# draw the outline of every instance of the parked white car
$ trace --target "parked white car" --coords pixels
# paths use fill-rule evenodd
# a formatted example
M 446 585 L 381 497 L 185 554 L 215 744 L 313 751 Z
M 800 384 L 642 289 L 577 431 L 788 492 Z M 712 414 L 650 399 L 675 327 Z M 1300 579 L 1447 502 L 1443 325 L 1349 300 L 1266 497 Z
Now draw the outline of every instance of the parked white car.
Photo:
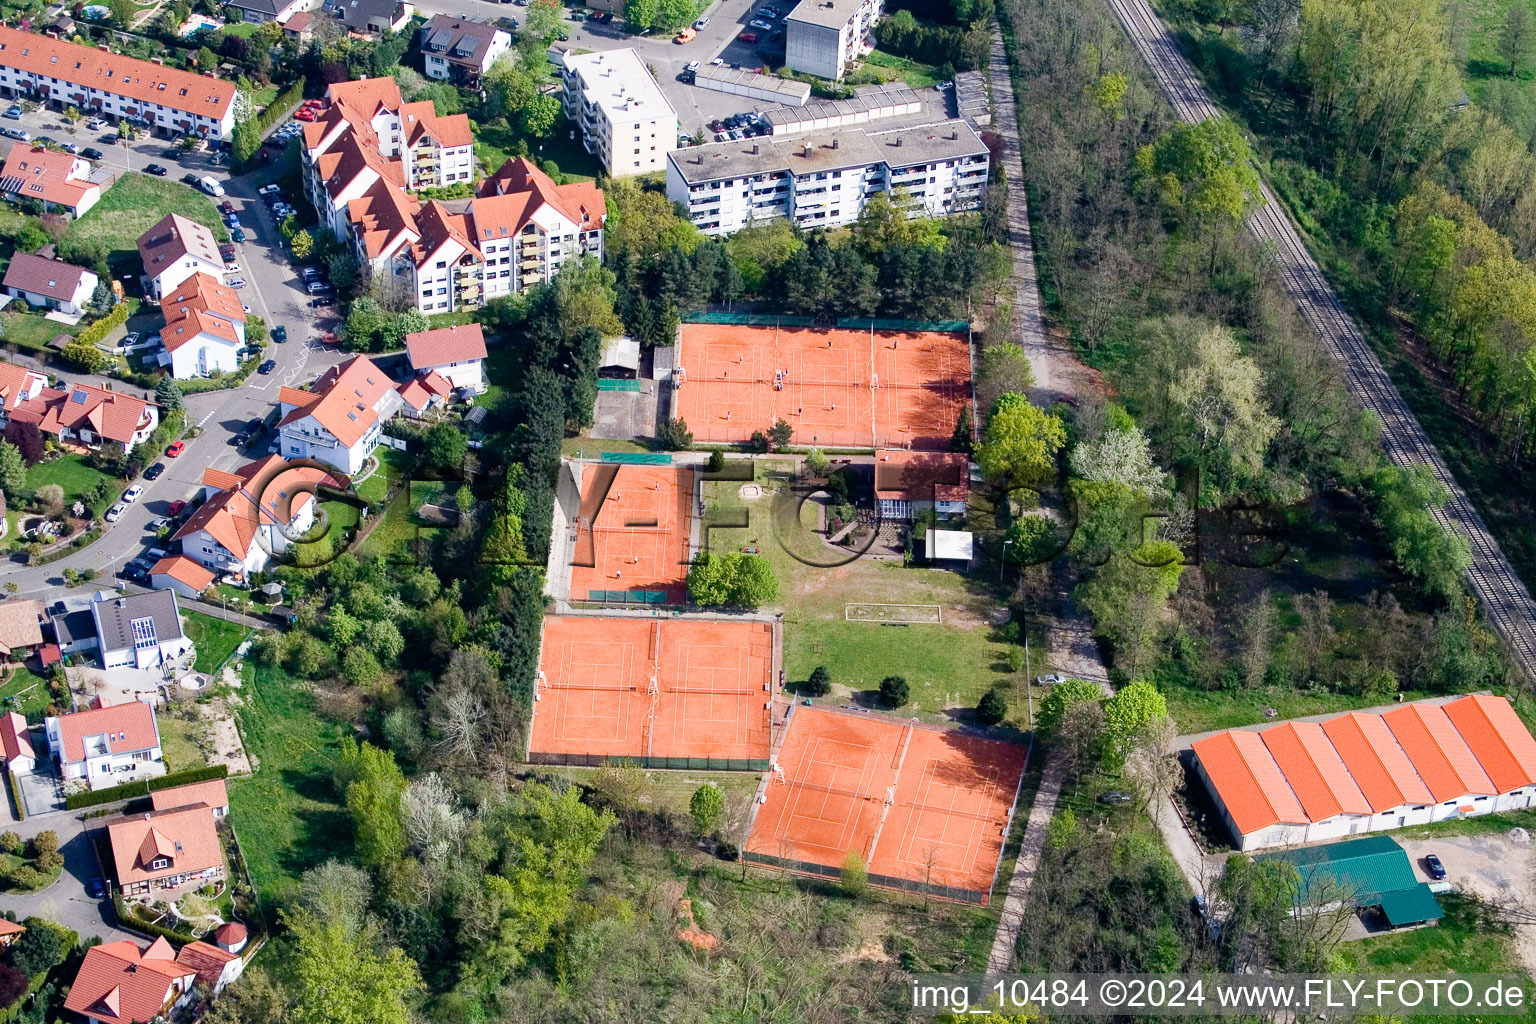
M 133 485 L 123 493 L 122 498 L 123 503 L 131 503 L 136 502 L 145 489 L 140 485 Z
M 126 510 L 127 506 L 121 503 L 117 503 L 112 506 L 105 515 L 105 520 L 110 523 L 115 523 L 122 515 Z

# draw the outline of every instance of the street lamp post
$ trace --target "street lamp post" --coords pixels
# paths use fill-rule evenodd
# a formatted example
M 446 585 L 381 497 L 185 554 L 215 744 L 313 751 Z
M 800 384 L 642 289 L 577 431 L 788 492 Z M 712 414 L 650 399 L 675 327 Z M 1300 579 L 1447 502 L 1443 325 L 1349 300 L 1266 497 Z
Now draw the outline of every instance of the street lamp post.
M 1006 550 L 1012 539 L 1004 538 L 1000 555 L 999 576 L 999 581 L 1003 581 L 1003 574 L 1006 563 Z

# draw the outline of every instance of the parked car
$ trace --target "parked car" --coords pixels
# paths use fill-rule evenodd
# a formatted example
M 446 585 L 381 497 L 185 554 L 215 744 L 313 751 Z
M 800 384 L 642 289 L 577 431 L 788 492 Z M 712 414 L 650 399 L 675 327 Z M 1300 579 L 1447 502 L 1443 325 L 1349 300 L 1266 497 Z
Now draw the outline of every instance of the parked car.
M 310 301 L 310 306 L 314 308 L 330 307 L 334 306 L 335 302 L 334 298 L 329 296 L 320 296 Z
M 17 120 L 21 119 L 23 112 L 20 106 L 16 105 L 11 105 L 5 112 L 3 116 L 8 119 Z
M 1429 854 L 1424 859 L 1424 864 L 1426 871 L 1432 879 L 1437 881 L 1444 880 L 1447 876 L 1446 868 L 1440 858 L 1434 854 Z
M 241 227 L 236 227 L 231 231 L 231 236 L 236 243 L 244 243 L 246 240 L 246 234 Z
M 268 359 L 262 363 L 258 369 L 258 372 L 264 375 L 272 373 L 275 369 L 277 364 L 274 359 Z
M 168 515 L 173 518 L 185 510 L 188 503 L 184 500 L 177 500 L 170 503 L 167 509 Z
M 329 282 L 315 280 L 307 283 L 306 288 L 309 294 L 314 295 L 331 294 L 334 290 Z
M 123 503 L 135 503 L 143 493 L 144 489 L 141 485 L 135 484 L 126 490 L 122 496 Z
M 217 180 L 210 176 L 202 176 L 198 182 L 198 186 L 209 195 L 217 198 L 223 196 L 225 192 L 224 188 Z
M 146 527 L 146 531 L 152 533 L 158 533 L 158 531 L 171 525 L 170 519 L 165 517 L 156 517 L 149 522 Z
M 301 108 L 296 110 L 293 116 L 297 121 L 313 122 L 316 118 L 316 114 L 311 108 Z
M 707 17 L 701 17 L 694 22 L 693 27 L 697 31 L 702 30 L 707 27 L 710 19 Z
M 110 508 L 104 517 L 107 522 L 114 523 L 119 519 L 126 510 L 126 505 L 120 503 L 116 503 Z
M 285 343 L 287 339 L 287 332 L 285 326 L 277 326 L 272 328 L 271 333 L 272 340 L 276 343 Z
M 168 175 L 168 168 L 156 163 L 152 163 L 145 166 L 144 171 L 149 174 L 162 177 Z
M 773 25 L 767 21 L 759 19 L 754 19 L 749 23 L 750 27 L 766 31 L 773 31 Z
M 144 471 L 144 478 L 153 481 L 163 474 L 165 467 L 164 463 L 160 462 L 156 462 Z
M 1066 678 L 1058 674 L 1052 674 L 1044 675 L 1036 678 L 1034 682 L 1038 685 L 1054 685 L 1066 682 Z
M 55 148 L 59 145 L 55 140 L 47 136 L 39 136 L 34 140 L 35 145 L 46 148 Z
M 227 216 L 236 214 L 236 209 L 232 203 L 227 199 L 218 204 L 220 211 Z
M 236 229 L 242 226 L 237 214 L 231 213 L 224 218 L 226 224 L 231 230 Z
M 200 187 L 200 179 L 198 175 L 189 173 L 182 176 L 180 180 L 183 183 L 193 187 Z
M 120 577 L 128 581 L 142 584 L 147 582 L 149 574 L 146 567 L 138 564 L 128 564 L 118 574 Z
M 247 283 L 245 279 L 240 277 L 236 277 L 227 282 L 228 287 L 232 289 L 243 289 Z
M 281 187 L 275 184 L 269 184 L 258 189 L 258 194 L 263 197 L 276 196 L 281 194 Z
M 93 147 L 86 147 L 80 151 L 80 155 L 89 160 L 100 160 L 104 158 L 104 153 L 100 150 Z
M 685 28 L 675 37 L 674 42 L 678 44 L 685 44 L 691 42 L 696 38 L 697 34 L 696 30 L 692 28 Z
M 737 37 L 738 41 L 745 43 L 752 44 L 757 43 L 758 37 L 755 32 L 742 32 Z
M 75 143 L 66 141 L 58 144 L 58 148 L 64 152 L 73 155 L 78 155 L 79 151 L 79 147 Z
M 179 457 L 185 449 L 186 445 L 185 441 L 178 440 L 169 445 L 166 451 L 166 455 L 171 458 Z
M 0 135 L 19 141 L 30 141 L 32 137 L 30 133 L 23 129 L 15 128 L 6 128 L 0 131 Z
M 90 896 L 95 899 L 103 899 L 106 895 L 106 888 L 104 880 L 101 876 L 93 876 L 88 884 L 87 889 Z
M 696 60 L 695 61 L 691 61 L 685 66 L 685 70 L 689 72 L 697 72 L 700 67 L 700 62 Z
M 242 268 L 237 262 L 231 261 L 226 261 L 224 265 L 224 271 L 227 273 L 239 273 Z
M 1120 790 L 1108 790 L 1098 795 L 1099 802 L 1113 805 L 1130 803 L 1134 799 L 1131 794 Z
M 107 122 L 100 118 L 89 118 L 85 123 L 85 128 L 90 131 L 97 131 L 107 126 Z

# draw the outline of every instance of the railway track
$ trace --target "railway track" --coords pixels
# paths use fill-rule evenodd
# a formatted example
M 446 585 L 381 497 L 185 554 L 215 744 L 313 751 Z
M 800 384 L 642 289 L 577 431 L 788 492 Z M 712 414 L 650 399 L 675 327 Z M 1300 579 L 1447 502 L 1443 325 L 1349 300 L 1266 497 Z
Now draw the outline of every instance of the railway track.
M 1483 520 L 1391 380 L 1358 326 L 1345 310 L 1267 183 L 1260 185 L 1264 204 L 1251 214 L 1246 225 L 1257 240 L 1272 242 L 1283 282 L 1305 319 L 1342 367 L 1346 386 L 1355 400 L 1381 418 L 1384 448 L 1392 462 L 1402 466 L 1425 464 L 1450 493 L 1448 502 L 1430 511 L 1441 525 L 1463 534 L 1469 543 L 1473 560 L 1466 576 L 1487 617 L 1527 676 L 1536 681 L 1536 604 Z M 1220 115 L 1175 41 L 1146 0 L 1108 0 L 1111 7 L 1181 121 L 1192 124 Z

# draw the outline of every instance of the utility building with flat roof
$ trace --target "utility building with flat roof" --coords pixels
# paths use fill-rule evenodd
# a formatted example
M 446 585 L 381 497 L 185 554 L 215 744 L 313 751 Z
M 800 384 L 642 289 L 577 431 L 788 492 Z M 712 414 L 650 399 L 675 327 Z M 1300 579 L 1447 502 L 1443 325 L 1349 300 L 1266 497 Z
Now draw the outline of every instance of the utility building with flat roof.
M 786 64 L 793 70 L 833 80 L 842 79 L 850 63 L 864 52 L 866 38 L 872 34 L 883 10 L 882 0 L 802 0 L 785 19 L 786 41 Z
M 1242 850 L 1308 842 L 1532 806 L 1536 801 L 1536 741 L 1505 698 L 1474 694 L 1445 703 L 1409 703 L 1380 714 L 1350 712 L 1322 721 L 1291 721 L 1256 730 L 1228 730 L 1193 742 L 1196 770 L 1210 792 L 1217 809 Z

